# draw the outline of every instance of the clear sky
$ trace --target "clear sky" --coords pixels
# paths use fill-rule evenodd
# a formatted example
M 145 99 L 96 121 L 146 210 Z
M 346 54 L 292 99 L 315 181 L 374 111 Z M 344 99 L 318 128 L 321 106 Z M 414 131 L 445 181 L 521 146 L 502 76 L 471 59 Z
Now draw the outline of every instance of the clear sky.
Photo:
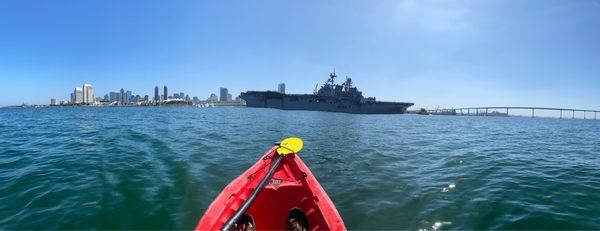
M 67 99 L 74 87 L 89 83 L 94 85 L 96 97 L 123 88 L 138 94 L 152 96 L 154 86 L 167 84 L 172 92 L 184 92 L 204 99 L 224 85 L 235 96 L 246 90 L 274 90 L 279 82 L 285 82 L 290 93 L 311 93 L 317 83 L 322 84 L 334 67 L 340 77 L 349 75 L 365 96 L 373 96 L 380 100 L 415 102 L 415 107 L 510 106 L 537 106 L 600 109 L 600 0 L 545 0 L 425 1 L 190 1 L 92 1 L 80 0 L 38 1 L 0 1 L 0 106 L 27 103 L 49 104 L 50 98 Z

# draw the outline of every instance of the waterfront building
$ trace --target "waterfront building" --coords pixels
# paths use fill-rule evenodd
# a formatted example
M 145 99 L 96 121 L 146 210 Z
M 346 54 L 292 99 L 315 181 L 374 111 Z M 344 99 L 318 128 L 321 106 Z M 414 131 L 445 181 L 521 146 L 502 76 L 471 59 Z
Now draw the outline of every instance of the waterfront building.
M 125 92 L 123 88 L 121 88 L 120 91 L 119 98 L 119 102 L 120 104 L 124 104 L 125 100 L 124 102 L 125 94 Z
M 56 98 L 51 98 L 50 103 L 51 106 L 53 106 L 57 105 L 57 101 Z
M 84 102 L 83 99 L 83 89 L 80 87 L 76 87 L 74 91 L 74 103 L 76 104 L 80 104 Z
M 227 94 L 227 101 L 225 102 L 232 102 L 232 95 L 231 94 Z
M 75 94 L 74 93 L 70 93 L 70 101 L 71 103 L 75 103 Z
M 196 96 L 194 96 L 193 99 L 193 103 L 198 104 L 200 101 L 198 97 Z
M 278 92 L 280 93 L 285 94 L 285 83 L 280 83 L 278 86 Z
M 83 87 L 83 103 L 88 104 L 92 104 L 94 101 L 93 89 L 91 84 L 84 84 Z
M 109 100 L 109 95 L 107 94 L 105 94 L 103 101 L 108 102 Z
M 164 92 L 163 97 L 163 99 L 166 100 L 169 98 L 168 95 L 168 89 L 166 85 L 164 85 L 163 94 Z
M 120 92 L 117 92 L 116 95 L 116 99 L 118 99 L 112 102 L 117 102 L 117 104 L 121 104 L 121 100 L 122 96 Z
M 174 93 L 173 97 L 176 98 L 180 98 L 179 94 L 178 93 Z
M 228 92 L 228 90 L 229 89 L 221 87 L 223 88 L 220 88 L 220 96 L 219 101 L 224 102 L 228 101 L 227 100 Z
M 116 92 L 109 92 L 109 101 L 111 102 L 115 102 L 119 100 L 118 95 L 118 93 Z
M 235 102 L 237 105 L 245 105 L 245 101 L 240 97 L 238 97 L 240 96 L 236 97 Z
M 143 99 L 144 102 L 148 102 L 149 100 L 149 96 L 147 95 L 145 95 Z
M 218 100 L 218 98 L 216 94 L 212 93 L 208 99 L 208 101 L 213 102 L 219 101 Z
M 189 95 L 186 95 L 185 97 L 185 101 L 188 101 L 189 103 L 190 99 Z
M 185 94 L 182 92 L 179 93 L 179 98 L 184 99 L 185 98 Z
M 132 99 L 132 92 L 130 91 L 126 91 L 124 99 L 124 101 L 126 104 L 131 103 Z
M 154 93 L 154 101 L 160 101 L 159 91 L 159 87 L 157 86 L 155 86 Z

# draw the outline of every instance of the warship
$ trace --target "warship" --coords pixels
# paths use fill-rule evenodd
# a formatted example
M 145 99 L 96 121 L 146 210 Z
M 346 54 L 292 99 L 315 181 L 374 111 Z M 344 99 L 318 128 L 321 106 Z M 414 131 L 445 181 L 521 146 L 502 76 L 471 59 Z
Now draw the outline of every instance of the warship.
M 304 110 L 317 111 L 338 112 L 358 114 L 402 114 L 406 112 L 407 108 L 415 104 L 412 103 L 398 102 L 386 102 L 378 101 L 373 97 L 364 97 L 361 91 L 354 87 L 351 78 L 347 77 L 344 83 L 340 84 L 335 83 L 336 76 L 335 71 L 329 74 L 329 79 L 317 90 L 312 94 L 286 94 L 282 92 L 272 91 L 249 91 L 241 93 L 240 97 L 245 100 L 247 107 L 272 108 L 286 110 Z

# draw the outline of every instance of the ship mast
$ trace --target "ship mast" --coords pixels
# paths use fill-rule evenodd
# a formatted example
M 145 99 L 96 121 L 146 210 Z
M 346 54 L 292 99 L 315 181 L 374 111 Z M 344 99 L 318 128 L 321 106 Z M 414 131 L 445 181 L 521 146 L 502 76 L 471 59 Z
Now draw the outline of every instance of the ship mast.
M 329 76 L 330 77 L 328 81 L 326 82 L 329 83 L 333 86 L 334 84 L 334 80 L 337 76 L 335 72 L 335 68 L 332 74 L 331 72 Z

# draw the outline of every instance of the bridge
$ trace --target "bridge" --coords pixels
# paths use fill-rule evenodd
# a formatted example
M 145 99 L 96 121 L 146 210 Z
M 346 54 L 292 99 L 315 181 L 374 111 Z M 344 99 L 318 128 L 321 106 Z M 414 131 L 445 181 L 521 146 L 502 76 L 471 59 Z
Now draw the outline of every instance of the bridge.
M 596 120 L 597 119 L 597 115 L 600 111 L 594 110 L 577 109 L 567 108 L 560 108 L 538 107 L 506 107 L 468 107 L 462 108 L 442 109 L 428 110 L 428 112 L 432 114 L 445 115 L 465 115 L 488 116 L 509 116 L 509 110 L 531 110 L 531 117 L 534 118 L 536 110 L 553 111 L 559 111 L 561 120 L 563 117 L 563 112 L 570 112 L 572 119 L 575 119 L 575 112 L 583 112 L 583 119 L 587 119 L 587 113 L 593 113 L 593 119 Z M 507 112 L 505 114 L 497 111 L 498 110 L 504 110 Z M 489 111 L 490 109 L 495 111 L 491 113 Z

